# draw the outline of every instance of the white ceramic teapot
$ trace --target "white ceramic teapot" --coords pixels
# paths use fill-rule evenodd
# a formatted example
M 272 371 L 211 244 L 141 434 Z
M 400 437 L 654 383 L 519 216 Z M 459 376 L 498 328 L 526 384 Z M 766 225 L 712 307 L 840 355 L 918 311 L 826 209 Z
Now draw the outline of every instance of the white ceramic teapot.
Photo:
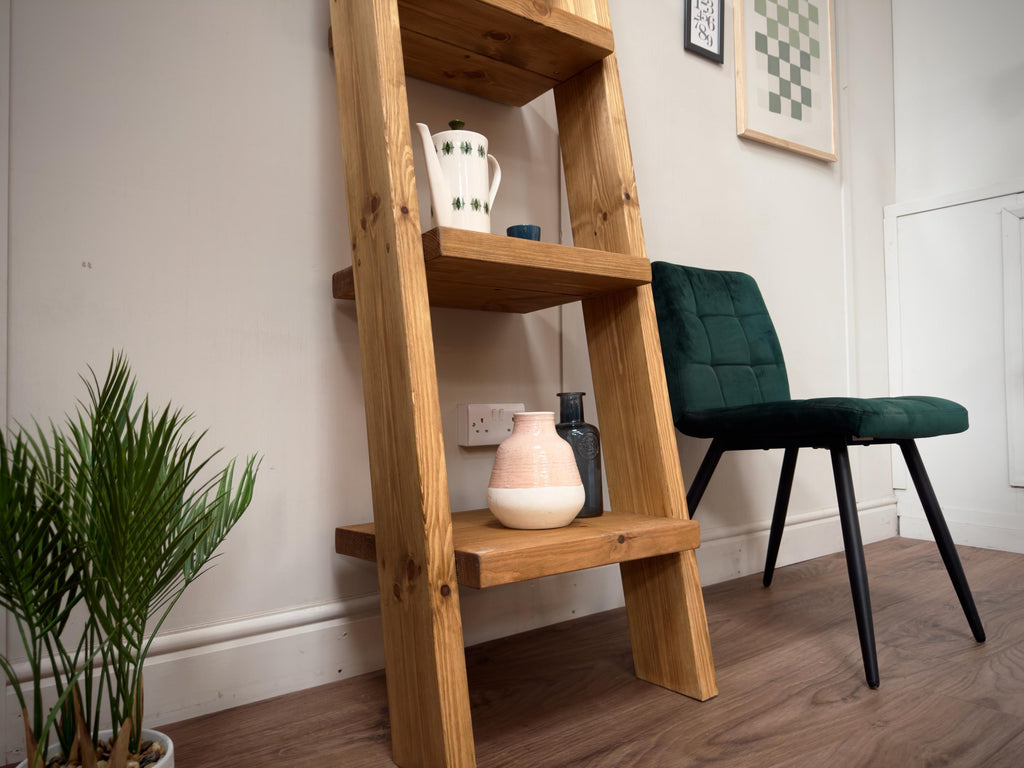
M 433 213 L 433 226 L 453 227 L 490 233 L 490 211 L 501 180 L 501 170 L 495 158 L 488 153 L 488 139 L 481 134 L 463 129 L 463 121 L 454 120 L 449 123 L 451 129 L 431 135 L 427 124 L 416 123 L 423 142 Z

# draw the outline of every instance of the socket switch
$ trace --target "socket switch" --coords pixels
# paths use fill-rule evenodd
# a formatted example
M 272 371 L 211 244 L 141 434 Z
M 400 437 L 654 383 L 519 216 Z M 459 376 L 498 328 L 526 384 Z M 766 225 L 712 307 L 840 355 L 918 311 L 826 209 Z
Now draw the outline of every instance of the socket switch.
M 497 445 L 512 434 L 513 413 L 525 411 L 524 403 L 471 404 L 461 403 L 457 405 L 458 419 L 458 445 L 466 447 L 489 445 Z

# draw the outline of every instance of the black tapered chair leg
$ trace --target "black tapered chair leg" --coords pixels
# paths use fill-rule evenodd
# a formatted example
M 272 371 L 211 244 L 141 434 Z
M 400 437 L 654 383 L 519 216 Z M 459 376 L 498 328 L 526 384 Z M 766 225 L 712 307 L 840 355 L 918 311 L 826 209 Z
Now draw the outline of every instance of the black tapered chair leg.
M 985 642 L 986 636 L 976 606 L 953 541 L 914 440 L 906 440 L 899 443 L 939 551 L 975 639 L 979 642 Z
M 687 493 L 686 500 L 690 518 L 692 519 L 714 471 L 724 451 L 723 444 L 719 440 L 714 439 L 708 449 Z
M 879 684 L 878 665 L 864 554 L 847 447 L 842 445 L 831 449 L 831 454 L 847 565 L 859 636 L 866 679 L 870 688 L 877 688 Z
M 771 584 L 784 529 L 799 448 L 791 447 L 785 450 L 770 531 L 763 577 L 763 586 L 768 588 Z

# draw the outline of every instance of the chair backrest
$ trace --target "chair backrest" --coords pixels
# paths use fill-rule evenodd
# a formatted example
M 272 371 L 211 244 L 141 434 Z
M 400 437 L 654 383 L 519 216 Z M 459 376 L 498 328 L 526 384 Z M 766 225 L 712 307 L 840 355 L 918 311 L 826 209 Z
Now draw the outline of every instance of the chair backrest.
M 686 413 L 724 407 L 749 405 L 791 399 L 781 346 L 759 289 L 753 278 L 743 273 L 701 269 L 654 261 L 652 265 L 652 287 L 674 421 L 679 424 Z

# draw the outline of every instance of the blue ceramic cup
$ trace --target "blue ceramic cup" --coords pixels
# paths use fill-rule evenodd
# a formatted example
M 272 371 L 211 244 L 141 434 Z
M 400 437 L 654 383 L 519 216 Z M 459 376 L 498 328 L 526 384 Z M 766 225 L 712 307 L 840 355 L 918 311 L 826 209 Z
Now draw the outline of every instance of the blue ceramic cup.
M 506 231 L 506 234 L 511 237 L 539 241 L 541 230 L 538 225 L 526 224 L 509 226 Z

